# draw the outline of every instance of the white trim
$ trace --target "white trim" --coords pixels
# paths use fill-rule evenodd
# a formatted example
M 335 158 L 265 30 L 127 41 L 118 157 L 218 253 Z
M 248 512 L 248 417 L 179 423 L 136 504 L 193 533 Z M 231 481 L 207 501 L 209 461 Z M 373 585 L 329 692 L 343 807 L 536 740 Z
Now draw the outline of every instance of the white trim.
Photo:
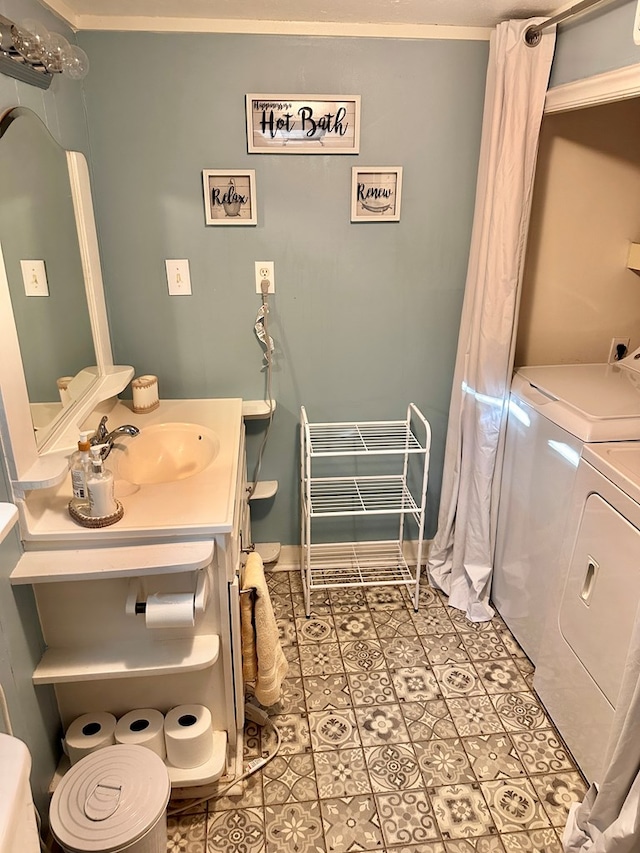
M 47 4 L 52 10 L 61 15 L 77 30 L 214 33 L 287 35 L 413 39 L 473 40 L 488 41 L 493 30 L 489 27 L 465 27 L 429 24 L 363 23 L 303 21 L 291 21 L 138 16 L 72 15 L 68 17 L 63 10 L 69 8 L 57 0 Z
M 640 64 L 636 64 L 554 87 L 547 91 L 544 110 L 544 114 L 553 114 L 636 97 L 640 95 Z

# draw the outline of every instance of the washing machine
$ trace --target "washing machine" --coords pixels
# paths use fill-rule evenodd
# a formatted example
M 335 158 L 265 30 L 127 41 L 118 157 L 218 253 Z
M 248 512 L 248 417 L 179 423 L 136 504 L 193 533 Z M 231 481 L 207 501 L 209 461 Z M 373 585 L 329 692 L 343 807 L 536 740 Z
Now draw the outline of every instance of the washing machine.
M 551 597 L 560 564 L 559 557 L 581 455 L 586 444 L 640 439 L 640 353 L 640 348 L 616 364 L 578 364 L 523 367 L 516 372 L 511 387 L 497 520 L 491 600 L 532 663 L 537 664 L 547 611 L 553 604 Z
M 532 684 L 588 781 L 602 781 L 608 741 L 640 601 L 640 441 L 585 445 L 577 471 L 561 553 L 561 568 L 553 594 L 557 604 L 549 610 Z

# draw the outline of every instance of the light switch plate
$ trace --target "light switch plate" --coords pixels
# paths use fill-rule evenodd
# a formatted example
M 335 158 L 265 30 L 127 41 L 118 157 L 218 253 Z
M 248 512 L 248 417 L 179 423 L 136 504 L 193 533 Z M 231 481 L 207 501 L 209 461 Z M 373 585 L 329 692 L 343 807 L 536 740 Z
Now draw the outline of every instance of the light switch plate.
M 188 259 L 167 259 L 165 262 L 169 295 L 191 295 L 192 292 L 191 285 Z
M 28 296 L 49 296 L 49 290 L 46 276 L 45 263 L 43 260 L 20 260 L 25 293 Z

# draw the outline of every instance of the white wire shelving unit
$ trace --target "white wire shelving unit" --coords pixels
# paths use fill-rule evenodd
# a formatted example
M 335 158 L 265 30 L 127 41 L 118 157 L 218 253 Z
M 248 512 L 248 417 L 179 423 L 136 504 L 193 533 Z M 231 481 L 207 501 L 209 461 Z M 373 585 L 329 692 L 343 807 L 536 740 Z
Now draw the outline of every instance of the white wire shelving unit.
M 309 422 L 305 408 L 301 406 L 301 565 L 306 614 L 310 616 L 312 591 L 325 588 L 388 585 L 408 587 L 416 612 L 418 607 L 431 436 L 430 424 L 413 403 L 408 406 L 406 419 L 397 421 L 316 423 Z M 319 528 L 323 527 L 326 535 L 326 524 L 339 519 L 377 516 L 398 517 L 398 539 L 364 539 L 360 541 L 313 542 Z M 415 565 L 408 565 L 404 551 L 407 518 L 413 521 L 417 535 Z M 326 470 L 342 465 L 357 469 L 358 457 L 371 457 L 366 466 L 367 473 L 344 476 L 326 476 Z M 384 473 L 368 473 L 377 458 Z

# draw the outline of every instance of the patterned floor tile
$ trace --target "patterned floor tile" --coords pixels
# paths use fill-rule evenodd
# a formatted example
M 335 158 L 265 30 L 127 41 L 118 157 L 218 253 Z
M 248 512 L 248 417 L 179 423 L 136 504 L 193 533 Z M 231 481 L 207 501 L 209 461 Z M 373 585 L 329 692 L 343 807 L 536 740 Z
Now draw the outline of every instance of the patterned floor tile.
M 167 853 L 203 853 L 206 834 L 206 815 L 201 813 L 197 815 L 176 816 L 167 818 Z
M 317 644 L 300 645 L 299 651 L 302 674 L 304 676 L 315 675 L 321 675 L 344 672 L 344 666 L 342 660 L 338 643 L 323 643 Z
M 290 592 L 285 594 L 271 594 L 270 596 L 274 613 L 277 619 L 293 619 L 293 606 Z
M 464 748 L 459 738 L 443 740 L 434 740 L 414 743 L 415 751 L 425 784 L 428 788 L 437 786 L 450 785 L 477 781 Z
M 408 789 L 422 787 L 420 770 L 413 747 L 409 744 L 389 744 L 379 747 L 366 747 L 364 752 L 373 792 L 404 791 Z
M 324 615 L 314 615 L 309 618 L 303 617 L 296 617 L 295 624 L 298 641 L 300 645 L 307 644 L 313 644 L 329 642 L 335 642 L 336 638 L 336 630 L 333 618 L 329 613 Z
M 468 839 L 451 841 L 446 842 L 445 847 L 446 853 L 505 853 L 501 840 L 498 836 L 485 836 L 481 837 L 473 837 Z
M 519 658 L 526 658 L 526 654 L 509 631 L 505 628 L 498 627 L 496 630 L 500 638 L 510 655 Z
M 550 826 L 550 822 L 534 789 L 530 779 L 512 779 L 479 783 L 497 827 L 500 832 L 515 832 L 519 830 L 528 830 L 539 829 Z
M 512 739 L 519 755 L 527 772 L 531 774 L 556 772 L 575 769 L 574 763 L 568 753 L 562 745 L 559 738 L 554 731 L 545 729 L 511 734 Z
M 406 600 L 403 589 L 399 587 L 388 587 L 383 587 L 365 588 L 365 595 L 368 605 L 371 610 L 390 610 L 394 609 L 399 610 L 405 609 L 406 605 Z
M 440 841 L 434 841 L 413 845 L 409 845 L 393 848 L 393 853 L 446 853 L 444 844 Z
M 422 847 L 428 842 L 439 839 L 439 833 L 429 798 L 424 790 L 419 789 L 390 793 L 376 794 L 376 803 L 385 841 L 388 846 L 400 844 L 412 846 L 408 849 L 416 852 L 429 850 L 428 846 Z
M 440 688 L 431 668 L 419 667 L 400 668 L 392 672 L 392 680 L 399 702 L 424 701 L 442 698 Z
M 284 655 L 288 662 L 289 667 L 287 675 L 289 678 L 302 676 L 299 652 L 299 647 L 296 645 L 283 648 Z
M 300 570 L 294 571 L 288 571 L 290 586 L 292 593 L 301 593 L 303 590 L 303 585 L 302 574 Z
M 383 850 L 383 843 L 380 823 L 373 795 L 355 796 L 324 800 L 320 803 L 325 835 L 327 853 L 354 853 L 358 851 Z
M 318 791 L 316 783 L 314 760 L 312 754 L 295 754 L 291 755 L 278 755 L 264 767 L 262 777 L 264 804 L 270 805 L 313 800 L 318 800 Z
M 490 697 L 507 731 L 519 731 L 543 728 L 549 728 L 550 724 L 542 707 L 537 701 L 532 693 L 523 691 L 518 693 L 508 693 Z
M 377 636 L 373 620 L 368 612 L 349 612 L 335 614 L 336 634 L 339 642 L 363 640 L 377 640 Z
M 508 693 L 523 691 L 528 691 L 528 687 L 514 660 L 509 658 L 505 658 L 485 662 L 481 661 L 476 662 L 476 669 L 486 690 L 489 694 Z
M 368 746 L 380 745 L 384 743 L 396 743 L 409 742 L 409 736 L 399 704 L 386 704 L 386 705 L 367 707 L 359 707 L 355 708 L 356 719 L 363 745 Z
M 281 692 L 278 702 L 273 705 L 266 708 L 265 709 L 269 715 L 297 713 L 302 713 L 306 711 L 306 706 L 302 682 L 302 678 L 297 677 L 295 678 L 285 678 L 282 683 Z
M 462 642 L 460 635 L 453 633 L 440 635 L 436 634 L 428 634 L 421 637 L 422 644 L 428 657 L 430 665 L 445 664 L 453 664 L 459 662 L 469 661 L 470 658 Z
M 422 609 L 416 614 L 411 611 L 410 614 L 414 625 L 419 635 L 424 635 L 435 634 L 440 635 L 454 633 L 456 630 L 449 617 L 445 608 L 441 607 L 431 607 L 433 608 Z
M 425 582 L 423 574 L 420 581 L 419 598 L 419 608 L 424 609 L 434 607 L 442 607 L 443 602 L 437 591 L 430 587 L 427 582 Z M 406 587 L 406 593 L 407 599 L 412 601 L 410 605 L 412 607 L 413 589 Z
M 347 677 L 352 700 L 354 706 L 364 706 L 377 705 L 396 702 L 396 696 L 390 673 L 385 670 L 378 670 L 368 673 L 348 673 Z
M 525 771 L 512 742 L 507 734 L 488 734 L 464 738 L 463 744 L 475 774 L 479 780 L 485 781 L 523 776 Z
M 347 678 L 344 673 L 335 674 L 310 676 L 303 678 L 303 684 L 306 704 L 309 711 L 317 711 L 329 709 L 337 709 L 350 707 L 352 703 Z
M 489 625 L 482 630 L 471 632 L 463 632 L 459 635 L 470 659 L 474 661 L 491 660 L 509 657 L 508 653 L 497 632 Z
M 447 705 L 459 734 L 463 736 L 482 734 L 490 734 L 504 731 L 504 726 L 488 696 L 472 696 L 468 697 L 447 699 Z
M 289 618 L 277 618 L 276 621 L 278 629 L 280 643 L 283 648 L 287 646 L 295 646 L 297 643 L 297 636 L 294 621 Z
M 360 746 L 361 742 L 353 710 L 343 709 L 339 710 L 328 710 L 309 713 L 309 718 L 313 748 L 316 751 L 333 750 Z
M 230 795 L 214 796 L 208 800 L 208 809 L 210 813 L 228 810 L 232 810 L 263 807 L 263 799 L 262 782 L 263 776 L 262 772 L 257 772 L 233 788 L 239 787 L 241 789 L 240 793 Z M 222 789 L 227 785 L 221 785 Z
M 258 808 L 252 808 L 218 812 L 209 816 L 207 824 L 207 853 L 220 853 L 227 850 L 235 850 L 239 853 L 262 853 L 265 849 L 265 836 L 262 809 Z
M 396 669 L 406 667 L 421 666 L 428 663 L 426 654 L 423 646 L 417 636 L 415 637 L 406 637 L 386 638 L 379 640 L 389 669 Z
M 478 783 L 469 783 L 428 789 L 438 827 L 444 839 L 461 839 L 476 836 L 485 836 L 496 832 L 495 825 L 480 789 Z
M 449 698 L 482 694 L 486 692 L 484 687 L 473 664 L 469 662 L 460 662 L 455 664 L 441 665 L 433 665 L 433 671 L 444 697 Z
M 262 756 L 261 740 L 262 728 L 256 724 L 251 722 L 247 722 L 244 727 L 243 750 L 243 757 L 246 762 L 254 758 Z
M 363 589 L 352 587 L 354 588 L 341 588 L 329 590 L 328 597 L 331 606 L 333 614 L 346 613 L 362 613 L 367 611 L 368 605 Z
M 465 612 L 454 607 L 448 606 L 445 608 L 451 621 L 454 625 L 456 630 L 461 633 L 479 633 L 491 626 L 491 622 L 474 622 L 469 620 L 466 616 Z
M 399 637 L 417 637 L 417 632 L 410 616 L 407 610 L 391 610 L 387 611 L 371 611 L 371 616 L 379 639 L 393 639 Z
M 532 783 L 553 826 L 563 828 L 567 821 L 570 807 L 575 803 L 581 802 L 586 792 L 586 786 L 578 772 L 566 772 L 532 777 Z
M 327 592 L 323 590 L 315 590 L 311 592 L 310 615 L 324 615 L 331 614 L 332 611 L 329 597 Z M 304 594 L 301 592 L 293 592 L 291 596 L 292 601 L 293 615 L 295 618 L 306 617 L 306 610 Z
M 401 705 L 401 710 L 405 719 L 411 741 L 426 741 L 433 738 L 440 739 L 449 738 L 457 736 L 457 732 L 446 703 L 442 700 L 433 700 L 424 702 L 406 702 Z
M 325 849 L 322 820 L 318 801 L 269 806 L 265 808 L 265 823 L 266 849 L 267 853 L 282 853 L 283 849 L 290 853 L 323 853 Z M 220 850 L 226 850 L 235 848 L 229 847 Z
M 314 757 L 318 790 L 320 799 L 347 796 L 371 792 L 371 786 L 362 749 L 345 749 L 341 750 L 316 752 Z
M 510 834 L 502 834 L 501 839 L 506 853 L 562 853 L 563 849 L 559 839 L 552 829 L 541 829 L 529 832 Z
M 341 652 L 344 663 L 344 667 L 347 672 L 368 672 L 386 668 L 385 659 L 380 645 L 380 641 L 372 639 L 370 640 L 361 640 L 350 642 L 344 642 L 340 644 Z
M 265 573 L 268 589 L 271 596 L 275 594 L 289 594 L 291 591 L 290 580 L 290 576 L 288 572 L 271 572 L 267 571 Z
M 311 751 L 311 740 L 309 728 L 309 722 L 306 714 L 288 714 L 286 715 L 278 715 L 271 718 L 280 733 L 281 742 L 279 753 L 284 754 L 301 753 Z M 266 727 L 262 732 L 262 748 L 263 754 L 269 754 L 275 749 L 276 741 L 274 733 Z

